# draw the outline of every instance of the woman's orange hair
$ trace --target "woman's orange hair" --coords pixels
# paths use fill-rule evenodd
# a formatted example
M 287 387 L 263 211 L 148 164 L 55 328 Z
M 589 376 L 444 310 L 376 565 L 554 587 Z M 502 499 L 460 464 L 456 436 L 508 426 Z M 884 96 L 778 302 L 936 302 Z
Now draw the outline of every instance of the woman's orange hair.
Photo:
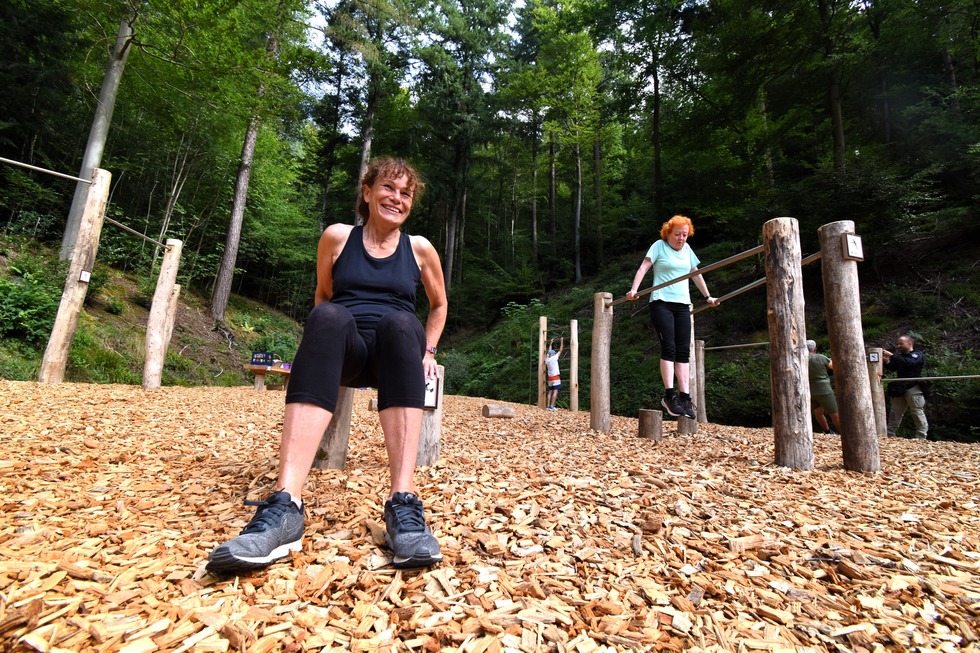
M 689 236 L 693 236 L 695 232 L 692 221 L 686 216 L 682 215 L 675 215 L 666 222 L 662 224 L 660 234 L 662 239 L 667 240 L 668 236 L 675 228 L 686 225 L 689 229 Z

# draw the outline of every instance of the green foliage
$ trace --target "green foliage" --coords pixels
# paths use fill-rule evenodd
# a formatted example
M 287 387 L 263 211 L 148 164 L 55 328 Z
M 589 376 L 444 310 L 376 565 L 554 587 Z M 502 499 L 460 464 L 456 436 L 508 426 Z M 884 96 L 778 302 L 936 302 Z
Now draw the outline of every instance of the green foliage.
M 59 305 L 61 289 L 46 283 L 45 279 L 28 270 L 11 266 L 14 277 L 0 277 L 0 338 L 18 338 L 33 344 L 44 342 L 50 334 Z
M 73 339 L 65 372 L 65 380 L 74 382 L 97 383 L 114 383 L 136 385 L 142 383 L 142 374 L 131 367 L 132 362 L 120 353 L 101 344 L 89 320 L 80 320 Z

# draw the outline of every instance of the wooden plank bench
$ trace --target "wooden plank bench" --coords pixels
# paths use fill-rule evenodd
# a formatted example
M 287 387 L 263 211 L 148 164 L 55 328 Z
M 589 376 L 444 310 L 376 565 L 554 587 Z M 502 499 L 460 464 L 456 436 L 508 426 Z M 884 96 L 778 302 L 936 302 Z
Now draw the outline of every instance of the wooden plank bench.
M 284 386 L 288 384 L 289 376 L 291 372 L 291 368 L 287 368 L 277 365 L 264 365 L 244 364 L 243 369 L 248 372 L 252 372 L 255 376 L 254 383 L 255 390 L 265 390 L 265 376 L 268 374 L 278 374 L 284 376 Z

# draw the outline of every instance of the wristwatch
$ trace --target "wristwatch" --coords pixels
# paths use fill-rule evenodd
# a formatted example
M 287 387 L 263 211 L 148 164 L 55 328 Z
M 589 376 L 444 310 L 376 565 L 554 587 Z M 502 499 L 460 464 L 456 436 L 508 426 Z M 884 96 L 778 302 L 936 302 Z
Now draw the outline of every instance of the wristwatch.
M 426 352 L 436 355 L 437 351 L 437 348 L 433 346 L 427 345 L 426 344 L 426 349 L 425 347 Z

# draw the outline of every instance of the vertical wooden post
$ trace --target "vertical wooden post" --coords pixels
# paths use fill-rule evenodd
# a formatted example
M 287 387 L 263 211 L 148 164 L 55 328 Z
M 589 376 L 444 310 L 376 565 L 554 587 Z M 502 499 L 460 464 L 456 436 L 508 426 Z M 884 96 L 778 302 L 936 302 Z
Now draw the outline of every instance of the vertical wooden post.
M 142 386 L 145 390 L 155 389 L 161 386 L 163 370 L 172 327 L 173 316 L 170 312 L 182 248 L 182 240 L 168 239 L 149 314 L 146 330 L 145 355 Z M 168 314 L 171 321 L 168 325 Z M 176 308 L 175 304 L 171 307 Z
M 700 392 L 701 380 L 698 373 L 698 367 L 696 357 L 695 322 L 692 309 L 690 316 L 690 323 L 691 327 L 690 331 L 689 354 L 689 393 L 692 399 L 692 403 L 697 404 L 695 414 L 700 407 L 700 403 L 697 398 L 702 393 Z
M 697 419 L 698 423 L 708 423 L 706 412 L 706 388 L 705 365 L 704 359 L 705 353 L 705 344 L 703 340 L 695 340 L 695 345 L 694 349 L 697 374 L 700 381 L 698 385 L 698 392 L 695 398 Z
M 659 443 L 662 439 L 662 432 L 663 412 L 659 410 L 644 409 L 640 409 L 638 423 L 638 437 L 652 440 Z
M 578 321 L 574 319 L 570 321 L 570 338 L 571 352 L 570 375 L 570 399 L 569 407 L 571 411 L 578 411 L 579 407 L 579 390 L 578 367 Z
M 436 407 L 432 409 L 424 409 L 419 441 L 419 445 L 416 460 L 416 467 L 433 465 L 439 459 L 441 447 L 441 430 L 443 397 L 444 365 L 437 365 Z
M 814 459 L 809 390 L 800 242 L 798 221 L 785 217 L 771 220 L 764 224 L 763 231 L 765 253 L 770 351 L 770 366 L 776 465 L 805 470 L 814 469 Z
M 608 305 L 612 300 L 612 294 L 607 292 L 594 294 L 594 315 L 591 362 L 591 398 L 590 429 L 607 433 L 611 430 L 610 363 L 610 352 L 613 318 L 613 307 Z
M 884 438 L 887 434 L 887 414 L 884 390 L 881 381 L 883 373 L 883 366 L 882 347 L 868 349 L 868 373 L 877 435 Z
M 868 472 L 880 472 L 880 460 L 874 413 L 867 368 L 865 363 L 857 264 L 856 260 L 844 259 L 843 234 L 854 234 L 854 222 L 845 220 L 823 225 L 818 231 L 821 250 L 822 272 L 826 320 L 830 342 L 841 428 L 844 468 L 851 471 Z
M 71 344 L 86 295 L 98 248 L 108 197 L 111 175 L 108 171 L 96 168 L 92 173 L 91 183 L 86 197 L 62 296 L 38 375 L 38 382 L 53 384 L 62 382 Z
M 313 462 L 313 467 L 320 469 L 338 469 L 342 471 L 345 467 L 349 440 L 354 388 L 341 386 L 334 414 L 323 435 Z
M 544 409 L 546 406 L 546 372 L 544 364 L 545 358 L 547 354 L 547 316 L 539 316 L 538 357 L 537 366 L 538 392 L 538 396 L 537 407 Z

